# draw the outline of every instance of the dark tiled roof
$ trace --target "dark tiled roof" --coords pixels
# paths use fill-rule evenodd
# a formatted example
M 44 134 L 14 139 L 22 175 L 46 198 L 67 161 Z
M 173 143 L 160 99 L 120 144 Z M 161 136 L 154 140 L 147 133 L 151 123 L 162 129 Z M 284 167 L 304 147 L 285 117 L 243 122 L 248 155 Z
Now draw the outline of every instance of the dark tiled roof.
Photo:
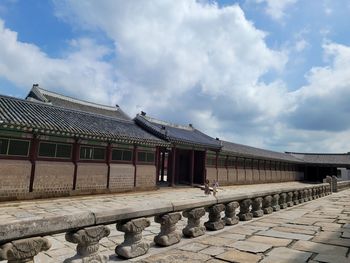
M 268 159 L 281 161 L 296 162 L 303 162 L 303 161 L 292 156 L 288 154 L 284 153 L 267 150 L 262 149 L 244 145 L 234 143 L 225 141 L 222 141 L 223 148 L 221 149 L 225 152 L 233 154 L 239 156 L 248 157 L 252 157 L 264 159 Z
M 288 154 L 302 160 L 307 163 L 314 164 L 322 164 L 341 165 L 345 165 L 349 166 L 350 164 L 350 153 L 337 154 L 321 153 L 299 153 L 290 152 L 286 153 Z
M 78 136 L 84 138 L 130 142 L 137 142 L 143 144 L 167 145 L 167 143 L 138 127 L 133 120 L 125 120 L 69 109 L 37 102 L 32 102 L 25 100 L 0 95 L 0 126 L 25 131 L 36 131 L 40 133 L 53 134 L 67 136 Z
M 221 148 L 221 142 L 209 136 L 190 126 L 182 126 L 168 123 L 144 116 L 138 114 L 135 119 L 136 123 L 148 131 L 162 139 L 166 140 L 173 143 L 180 144 L 185 144 L 199 147 L 203 147 L 211 149 L 218 150 Z
M 111 117 L 114 117 L 126 120 L 131 120 L 131 118 L 124 113 L 120 107 L 114 107 L 98 104 L 76 99 L 39 88 L 36 84 L 33 87 L 27 96 L 26 100 L 41 102 L 56 106 L 93 113 Z

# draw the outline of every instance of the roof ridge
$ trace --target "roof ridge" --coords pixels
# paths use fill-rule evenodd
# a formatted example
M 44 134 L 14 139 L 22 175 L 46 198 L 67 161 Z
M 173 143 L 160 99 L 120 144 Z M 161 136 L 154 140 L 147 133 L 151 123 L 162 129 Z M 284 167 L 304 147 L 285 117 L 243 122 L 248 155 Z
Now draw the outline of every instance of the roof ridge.
M 67 108 L 60 106 L 50 104 L 44 103 L 46 102 L 30 101 L 25 99 L 19 98 L 14 97 L 0 94 L 0 98 L 4 98 L 9 99 L 20 101 L 24 103 L 39 105 L 41 106 L 55 108 L 66 111 L 71 112 L 76 112 L 82 114 L 99 117 L 102 117 L 106 119 L 114 120 L 123 122 L 128 123 L 134 123 L 133 120 L 129 120 L 116 117 L 113 117 L 101 114 L 88 112 L 80 110 L 75 109 Z
M 143 118 L 152 123 L 162 125 L 169 126 L 173 128 L 177 128 L 185 130 L 193 131 L 196 130 L 194 127 L 181 125 L 161 120 L 151 117 L 139 114 L 136 115 L 139 116 L 142 118 Z
M 241 146 L 248 147 L 255 149 L 267 151 L 275 153 L 287 155 L 289 153 L 285 152 L 273 151 L 274 150 L 260 148 L 248 145 L 242 144 L 237 143 L 223 140 L 220 140 L 226 143 L 234 144 L 237 145 Z
M 350 155 L 350 152 L 346 153 L 310 153 L 294 152 L 284 152 L 287 154 L 292 154 L 307 155 Z
M 57 98 L 64 99 L 71 102 L 94 107 L 112 111 L 119 111 L 120 109 L 119 107 L 115 107 L 107 105 L 96 103 L 85 100 L 78 99 L 71 96 L 63 95 L 56 92 L 44 89 L 40 87 L 36 86 L 35 88 L 44 93 L 44 95 L 49 95 L 53 96 Z

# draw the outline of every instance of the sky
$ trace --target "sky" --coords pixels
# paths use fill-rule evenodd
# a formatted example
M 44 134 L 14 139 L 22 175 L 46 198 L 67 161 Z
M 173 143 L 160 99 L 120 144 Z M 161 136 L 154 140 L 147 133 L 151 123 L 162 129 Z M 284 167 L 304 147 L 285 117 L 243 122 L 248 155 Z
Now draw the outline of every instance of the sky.
M 34 83 L 45 89 L 77 98 L 110 105 L 117 104 L 132 117 L 142 110 L 152 117 L 184 125 L 191 123 L 198 129 L 214 137 L 257 147 L 279 151 L 314 152 L 350 152 L 350 2 L 346 0 L 225 0 L 218 1 L 200 0 L 98 0 L 54 0 L 50 1 L 28 0 L 0 0 L 0 94 L 24 98 Z

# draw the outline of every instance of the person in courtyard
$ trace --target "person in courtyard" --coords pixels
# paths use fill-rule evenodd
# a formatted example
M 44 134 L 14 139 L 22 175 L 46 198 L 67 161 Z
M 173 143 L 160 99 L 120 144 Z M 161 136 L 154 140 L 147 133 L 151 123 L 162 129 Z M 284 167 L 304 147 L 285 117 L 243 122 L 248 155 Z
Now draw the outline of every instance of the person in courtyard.
M 215 197 L 218 190 L 219 184 L 217 180 L 214 180 L 212 186 L 213 190 L 213 194 Z
M 210 195 L 211 193 L 209 185 L 210 183 L 208 179 L 206 179 L 205 182 L 204 187 L 204 191 L 205 195 Z

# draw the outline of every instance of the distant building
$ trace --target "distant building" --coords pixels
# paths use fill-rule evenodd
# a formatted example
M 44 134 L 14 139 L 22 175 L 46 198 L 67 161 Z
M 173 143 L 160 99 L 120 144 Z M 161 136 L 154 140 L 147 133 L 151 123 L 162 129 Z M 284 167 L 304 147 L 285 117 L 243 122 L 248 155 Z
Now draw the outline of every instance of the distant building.
M 203 184 L 205 179 L 218 180 L 220 185 L 264 183 L 303 180 L 321 181 L 327 175 L 337 175 L 337 167 L 350 168 L 349 154 L 326 154 L 315 155 L 295 153 L 282 153 L 265 150 L 215 139 L 201 132 L 192 125 L 185 126 L 177 125 L 151 118 L 143 112 L 132 119 L 118 106 L 112 107 L 79 100 L 42 89 L 38 85 L 34 85 L 25 100 L 6 96 L 0 96 L 0 200 L 25 199 L 100 193 L 107 193 L 147 189 L 154 189 L 160 185 L 188 185 Z

